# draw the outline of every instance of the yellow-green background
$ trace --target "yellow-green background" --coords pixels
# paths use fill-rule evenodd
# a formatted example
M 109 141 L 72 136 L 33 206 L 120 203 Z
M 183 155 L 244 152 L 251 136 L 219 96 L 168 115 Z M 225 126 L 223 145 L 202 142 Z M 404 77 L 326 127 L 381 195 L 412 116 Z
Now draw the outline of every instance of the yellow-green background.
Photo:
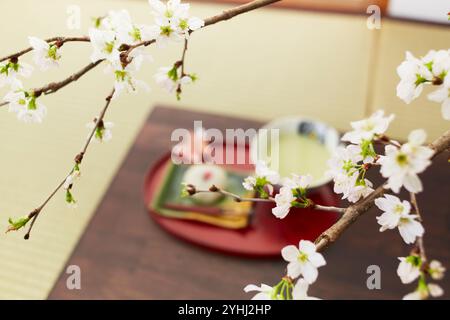
M 450 125 L 440 117 L 440 106 L 422 97 L 408 107 L 395 97 L 396 76 L 395 68 L 402 61 L 405 49 L 422 56 L 431 48 L 448 48 L 449 28 L 382 20 L 382 30 L 367 30 L 365 16 L 318 13 L 273 9 L 264 9 L 244 15 L 193 34 L 187 58 L 187 70 L 199 74 L 199 82 L 186 88 L 181 103 L 155 86 L 152 76 L 159 65 L 169 65 L 179 58 L 182 47 L 175 45 L 163 50 L 149 49 L 156 61 L 142 70 L 141 78 L 152 84 L 152 92 L 125 96 L 114 102 L 106 119 L 115 122 L 114 139 L 108 144 L 93 146 L 82 165 L 83 176 L 74 192 L 79 201 L 78 210 L 68 210 L 61 193 L 50 203 L 38 221 L 30 241 L 22 240 L 23 232 L 0 235 L 0 298 L 45 298 L 78 240 L 139 129 L 154 105 L 162 103 L 178 107 L 267 120 L 283 115 L 305 115 L 327 121 L 342 130 L 348 128 L 348 122 L 366 116 L 379 107 L 397 114 L 397 120 L 390 132 L 395 138 L 404 138 L 410 130 L 420 127 L 427 129 L 432 139 Z M 41 99 L 48 106 L 48 115 L 42 125 L 27 125 L 19 122 L 4 108 L 0 110 L 0 230 L 7 229 L 7 217 L 24 215 L 37 206 L 69 169 L 87 134 L 85 124 L 95 117 L 112 85 L 112 79 L 99 68 L 60 92 Z M 49 36 L 86 34 L 91 17 L 103 15 L 109 9 L 128 8 L 136 22 L 149 23 L 153 20 L 146 0 L 2 0 L 0 6 L 0 57 L 27 46 L 27 36 L 32 35 L 44 38 Z M 90 45 L 85 43 L 63 45 L 61 68 L 44 73 L 36 71 L 32 79 L 25 83 L 30 87 L 35 87 L 53 80 L 60 80 L 89 62 Z M 81 30 L 68 30 L 66 26 L 68 5 L 80 5 L 82 18 Z M 192 13 L 203 18 L 217 13 L 228 6 L 200 3 L 192 3 Z

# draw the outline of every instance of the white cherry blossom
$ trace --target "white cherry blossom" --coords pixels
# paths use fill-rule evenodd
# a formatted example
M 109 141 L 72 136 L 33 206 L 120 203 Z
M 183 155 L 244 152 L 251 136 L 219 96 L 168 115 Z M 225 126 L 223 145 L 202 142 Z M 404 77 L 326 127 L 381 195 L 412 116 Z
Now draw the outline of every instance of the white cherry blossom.
M 69 190 L 75 182 L 80 176 L 80 172 L 79 170 L 75 170 L 70 174 L 69 174 L 64 182 L 63 187 L 64 190 Z
M 4 96 L 4 101 L 9 102 L 9 112 L 15 113 L 20 121 L 27 123 L 41 123 L 47 112 L 47 108 L 34 97 L 34 93 L 30 92 L 26 92 L 22 87 L 16 87 Z
M 173 41 L 177 42 L 180 41 L 188 36 L 190 31 L 196 30 L 204 26 L 204 21 L 198 18 L 189 16 L 189 11 L 190 5 L 182 3 L 180 0 L 170 0 L 165 4 L 158 0 L 149 0 L 149 3 L 152 8 L 152 12 L 155 17 L 155 26 L 152 27 L 151 33 L 156 34 L 156 41 L 159 46 L 164 46 L 169 42 Z
M 350 122 L 353 130 L 344 134 L 342 138 L 343 141 L 348 141 L 354 144 L 358 144 L 365 140 L 372 140 L 375 135 L 379 135 L 385 133 L 388 128 L 390 123 L 394 118 L 394 114 L 384 117 L 384 110 L 379 110 L 369 117 L 369 118 L 358 121 Z
M 410 214 L 411 204 L 407 200 L 402 201 L 397 197 L 387 194 L 385 196 L 375 199 L 375 204 L 379 209 L 383 211 L 382 215 L 377 217 L 377 222 L 381 225 L 380 232 L 390 229 L 398 228 L 400 234 L 405 242 L 408 244 L 414 243 L 417 237 L 421 237 L 424 233 L 424 229 L 421 223 L 415 219 L 419 216 Z
M 308 174 L 306 175 L 302 175 L 292 174 L 290 178 L 283 178 L 282 180 L 282 184 L 284 187 L 288 187 L 291 189 L 295 189 L 299 188 L 301 189 L 305 189 L 312 183 L 313 179 L 312 175 Z
M 423 85 L 433 79 L 433 75 L 431 72 L 424 64 L 421 60 L 415 57 L 408 51 L 406 53 L 406 58 L 397 69 L 397 73 L 401 79 L 397 87 L 397 96 L 401 99 L 408 104 L 412 102 L 416 98 L 420 95 L 423 89 Z
M 441 280 L 444 276 L 446 269 L 440 262 L 436 260 L 432 260 L 429 264 L 428 272 L 433 279 L 437 280 Z
M 304 279 L 300 278 L 295 285 L 292 291 L 293 300 L 320 300 L 319 298 L 308 296 L 307 293 L 309 286 L 308 282 Z
M 450 68 L 450 49 L 448 50 L 430 50 L 422 59 L 423 62 L 434 76 L 442 79 L 447 73 Z
M 342 198 L 352 202 L 358 201 L 361 197 L 365 197 L 373 191 L 371 182 L 360 175 L 361 165 L 360 163 L 363 159 L 361 152 L 361 147 L 356 145 L 349 145 L 346 147 L 338 147 L 332 158 L 328 162 L 329 171 L 327 171 L 327 175 L 332 176 L 334 183 L 334 192 L 338 194 L 343 194 Z
M 111 129 L 115 126 L 112 122 L 106 122 L 102 121 L 102 124 L 97 127 L 95 132 L 92 138 L 95 142 L 107 142 L 111 140 L 112 138 L 112 133 Z M 94 121 L 87 124 L 86 126 L 90 131 L 93 130 L 96 125 L 97 120 L 94 120 Z
M 326 265 L 325 259 L 323 257 L 320 253 L 316 252 L 316 246 L 310 241 L 304 240 L 300 240 L 298 249 L 295 245 L 289 245 L 283 248 L 281 252 L 283 259 L 289 262 L 287 269 L 287 275 L 292 278 L 296 278 L 302 275 L 304 279 L 307 283 L 311 284 L 316 281 L 318 274 L 318 268 L 322 266 Z
M 242 184 L 245 189 L 250 191 L 254 190 L 254 186 L 256 185 L 256 178 L 253 176 L 249 176 L 245 178 Z
M 192 77 L 187 75 L 181 77 L 181 72 L 180 68 L 172 67 L 160 67 L 158 71 L 154 77 L 156 82 L 159 86 L 167 91 L 167 92 L 172 93 L 177 89 L 179 85 L 184 85 L 192 83 L 193 81 Z
M 91 61 L 96 62 L 100 60 L 105 59 L 112 63 L 118 63 L 120 59 L 120 54 L 119 50 L 120 45 L 119 41 L 117 41 L 115 32 L 111 30 L 101 30 L 94 28 L 90 28 L 89 33 L 90 41 L 93 48 L 93 52 L 91 55 Z
M 152 27 L 147 25 L 133 23 L 129 13 L 127 10 L 121 10 L 117 11 L 110 11 L 106 17 L 101 20 L 101 28 L 104 30 L 109 30 L 115 32 L 116 39 L 119 44 L 126 44 L 131 45 L 141 41 L 151 40 L 156 38 L 157 34 L 154 34 Z
M 444 292 L 443 290 L 439 285 L 431 283 L 428 284 L 424 283 L 419 283 L 419 285 L 416 289 L 416 290 L 408 294 L 403 297 L 403 300 L 424 300 L 428 298 L 430 296 L 434 297 L 438 297 L 442 296 Z
M 270 169 L 264 161 L 257 161 L 256 165 L 255 166 L 255 174 L 257 177 L 264 178 L 271 184 L 275 184 L 279 183 L 280 179 L 279 173 L 277 171 Z
M 408 137 L 408 143 L 406 143 L 399 148 L 389 145 L 385 147 L 385 155 L 380 157 L 378 163 L 382 165 L 380 171 L 383 177 L 388 178 L 387 187 L 398 193 L 401 187 L 404 186 L 408 191 L 417 193 L 423 190 L 422 184 L 417 174 L 423 172 L 431 163 L 430 159 L 434 152 L 429 148 L 421 145 L 425 142 L 426 134 L 423 130 L 413 130 Z
M 446 120 L 450 120 L 450 86 L 444 85 L 443 84 L 440 88 L 433 92 L 428 95 L 428 99 L 435 102 L 440 103 L 441 103 L 441 109 L 442 117 Z M 450 75 L 446 75 L 448 76 L 446 77 L 450 79 Z
M 50 44 L 43 40 L 36 37 L 28 37 L 30 45 L 33 49 L 34 54 L 33 59 L 36 65 L 43 71 L 59 66 L 59 61 L 61 57 L 58 46 L 55 44 Z
M 373 192 L 373 186 L 372 182 L 367 179 L 358 179 L 358 174 L 354 174 L 349 180 L 348 189 L 344 191 L 342 199 L 346 199 L 350 202 L 354 203 L 358 201 L 362 198 L 366 197 Z
M 255 175 L 252 177 L 248 177 L 244 179 L 243 186 L 246 189 L 252 191 L 258 191 L 259 195 L 265 198 L 273 194 L 274 189 L 273 185 L 279 183 L 280 179 L 279 173 L 271 169 L 270 169 L 264 161 L 258 161 L 255 165 Z
M 25 78 L 29 78 L 32 74 L 33 68 L 32 66 L 26 63 L 20 62 L 4 61 L 6 62 L 0 62 L 0 88 L 6 86 L 4 85 L 9 85 L 13 87 L 17 87 L 21 86 L 21 81 L 17 78 L 20 76 Z
M 272 207 L 272 213 L 278 218 L 282 219 L 286 217 L 289 212 L 292 205 L 292 202 L 296 200 L 294 196 L 290 187 L 284 186 L 285 187 L 281 187 L 279 193 L 275 195 L 275 199 L 276 205 L 273 209 Z
M 252 297 L 252 300 L 271 300 L 272 298 L 273 287 L 263 284 L 262 283 L 260 287 L 252 284 L 248 284 L 244 289 L 245 293 L 252 292 L 257 292 L 257 294 Z
M 420 267 L 421 266 L 420 259 L 418 256 L 409 256 L 407 257 L 399 257 L 400 262 L 397 269 L 397 274 L 400 278 L 403 284 L 407 284 L 412 282 L 418 278 L 421 274 Z
M 120 63 L 114 69 L 114 67 L 106 71 L 108 72 L 112 71 L 114 75 L 115 79 L 114 86 L 114 93 L 112 98 L 115 99 L 120 96 L 123 92 L 130 93 L 136 93 L 139 88 L 144 90 L 148 92 L 150 88 L 147 83 L 141 80 L 136 79 L 135 76 L 136 67 L 133 63 L 129 63 L 124 69 Z

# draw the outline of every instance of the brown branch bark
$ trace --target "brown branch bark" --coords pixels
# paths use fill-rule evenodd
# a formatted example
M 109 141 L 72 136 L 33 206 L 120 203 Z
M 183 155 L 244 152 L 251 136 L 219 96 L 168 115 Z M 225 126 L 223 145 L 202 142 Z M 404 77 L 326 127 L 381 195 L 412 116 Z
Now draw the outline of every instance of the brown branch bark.
M 332 226 L 321 234 L 315 241 L 316 247 L 318 251 L 322 250 L 332 243 L 336 241 L 343 232 L 355 221 L 363 214 L 369 210 L 374 204 L 375 199 L 383 195 L 386 189 L 385 190 L 383 184 L 376 189 L 367 197 L 359 201 L 355 204 L 347 208 L 341 218 Z M 436 155 L 450 148 L 450 130 L 447 131 L 428 146 L 434 150 Z
M 58 43 L 58 46 L 62 46 L 64 43 L 69 42 L 90 42 L 89 38 L 85 36 L 81 37 L 54 37 L 43 40 L 49 43 L 55 42 L 53 43 Z M 27 53 L 32 51 L 33 50 L 32 46 L 27 48 L 20 51 L 9 55 L 2 58 L 0 58 L 0 62 L 2 62 L 11 59 L 18 58 L 23 55 Z
M 416 244 L 417 250 L 418 250 L 422 260 L 424 263 L 427 259 L 423 237 L 418 237 L 416 240 Z M 413 207 L 415 212 L 418 216 L 418 220 L 423 223 L 423 218 L 420 210 L 419 207 L 416 196 L 414 193 L 410 193 L 410 201 Z
M 43 94 L 46 95 L 54 93 L 58 91 L 62 88 L 73 82 L 77 81 L 77 80 L 103 62 L 105 60 L 100 60 L 94 63 L 90 63 L 77 72 L 68 77 L 61 81 L 57 82 L 53 82 L 39 88 L 31 89 L 34 93 L 37 98 Z M 0 103 L 0 107 L 4 106 L 8 104 L 7 102 Z
M 222 21 L 228 20 L 238 15 L 269 5 L 273 3 L 281 1 L 282 0 L 256 0 L 224 11 L 222 13 L 205 19 L 205 26 L 211 25 L 216 23 Z
M 33 89 L 34 92 L 36 96 L 38 96 L 42 94 L 46 95 L 57 92 L 59 90 L 72 82 L 76 81 L 80 78 L 85 74 L 93 69 L 97 66 L 102 62 L 105 60 L 100 60 L 94 63 L 90 63 L 77 72 L 73 74 L 67 78 L 61 81 L 57 82 L 53 82 L 46 85 L 40 88 Z

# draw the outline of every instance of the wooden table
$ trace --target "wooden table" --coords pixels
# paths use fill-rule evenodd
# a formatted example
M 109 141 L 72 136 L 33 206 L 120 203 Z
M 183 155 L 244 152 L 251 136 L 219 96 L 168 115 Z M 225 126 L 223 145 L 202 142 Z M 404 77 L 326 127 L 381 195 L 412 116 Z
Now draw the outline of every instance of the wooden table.
M 256 128 L 262 124 L 254 121 L 161 107 L 156 107 L 147 121 L 67 264 L 81 266 L 82 290 L 67 290 L 66 285 L 67 275 L 63 272 L 50 294 L 49 299 L 246 299 L 250 297 L 241 290 L 248 283 L 276 283 L 283 274 L 286 263 L 280 260 L 238 258 L 205 250 L 179 240 L 163 231 L 150 219 L 143 202 L 142 188 L 146 169 L 171 148 L 170 135 L 174 128 L 193 128 L 193 120 L 202 120 L 205 128 Z M 408 247 L 403 244 L 397 231 L 379 232 L 375 217 L 380 212 L 374 208 L 363 216 L 331 247 L 324 252 L 328 265 L 320 269 L 318 281 L 310 289 L 310 294 L 327 299 L 397 299 L 412 290 L 413 286 L 402 285 L 396 274 L 397 258 L 408 253 Z M 419 195 L 418 200 L 422 207 L 427 232 L 425 242 L 429 257 L 438 259 L 449 267 L 449 217 L 450 199 L 449 168 L 444 155 L 435 158 L 435 163 L 423 177 L 425 192 Z M 373 264 L 379 265 L 382 271 L 381 290 L 368 290 L 366 286 L 366 268 Z M 449 275 L 440 284 L 446 291 L 446 298 L 450 297 Z M 373 181 L 378 184 L 382 179 L 375 177 Z

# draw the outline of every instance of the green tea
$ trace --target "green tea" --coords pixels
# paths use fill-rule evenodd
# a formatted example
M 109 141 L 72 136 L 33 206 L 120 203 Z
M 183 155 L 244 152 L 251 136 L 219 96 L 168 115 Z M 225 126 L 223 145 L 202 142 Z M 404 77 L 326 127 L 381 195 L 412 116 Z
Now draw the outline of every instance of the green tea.
M 315 182 L 322 179 L 327 169 L 327 162 L 331 155 L 330 153 L 324 145 L 314 137 L 303 136 L 296 134 L 286 134 L 280 134 L 279 141 L 279 166 L 278 170 L 281 176 L 286 177 L 291 175 L 291 173 L 300 174 L 311 174 L 313 177 Z

